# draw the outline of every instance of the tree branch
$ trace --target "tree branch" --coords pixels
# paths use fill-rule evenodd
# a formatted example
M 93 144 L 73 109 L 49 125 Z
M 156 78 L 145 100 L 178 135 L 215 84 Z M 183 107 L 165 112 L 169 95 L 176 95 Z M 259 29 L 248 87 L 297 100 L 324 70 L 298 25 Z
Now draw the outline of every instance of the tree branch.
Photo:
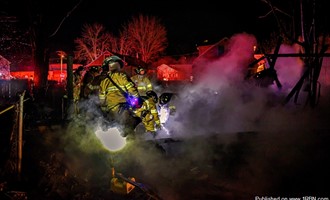
M 71 14 L 80 4 L 83 0 L 80 0 L 66 15 L 62 20 L 55 31 L 49 36 L 49 38 L 55 36 L 53 35 L 57 35 L 56 34 L 62 25 L 63 23 L 66 19 L 67 18 L 71 15 Z

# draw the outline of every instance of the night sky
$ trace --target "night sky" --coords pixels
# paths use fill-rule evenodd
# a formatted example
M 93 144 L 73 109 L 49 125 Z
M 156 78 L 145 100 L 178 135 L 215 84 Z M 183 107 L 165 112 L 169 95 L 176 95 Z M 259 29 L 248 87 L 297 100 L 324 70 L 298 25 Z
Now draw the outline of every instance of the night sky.
M 169 53 L 188 53 L 195 50 L 196 44 L 200 44 L 205 40 L 215 43 L 225 37 L 229 37 L 235 33 L 246 32 L 252 33 L 257 32 L 256 27 L 259 23 L 264 23 L 256 18 L 258 14 L 257 9 L 261 8 L 260 1 L 255 0 L 247 1 L 226 2 L 210 1 L 195 2 L 191 1 L 180 1 L 173 3 L 166 1 L 132 1 L 128 2 L 124 1 L 115 1 L 105 4 L 90 0 L 84 0 L 82 4 L 72 14 L 66 21 L 61 29 L 55 39 L 61 43 L 63 38 L 69 43 L 75 38 L 80 36 L 81 31 L 83 24 L 98 22 L 104 25 L 113 33 L 117 33 L 121 26 L 133 17 L 139 14 L 143 14 L 157 17 L 166 28 L 168 33 L 169 47 L 168 49 Z
M 273 14 L 265 15 L 270 12 L 270 7 L 265 1 L 257 0 L 219 1 L 214 0 L 192 1 L 183 0 L 181 1 L 160 1 L 138 0 L 140 1 L 126 0 L 109 1 L 99 0 L 82 0 L 81 4 L 68 16 L 57 33 L 52 39 L 55 51 L 60 49 L 67 50 L 74 50 L 74 39 L 80 37 L 83 25 L 97 22 L 103 24 L 111 33 L 116 34 L 120 30 L 121 26 L 128 22 L 134 16 L 141 14 L 158 17 L 166 29 L 169 45 L 167 51 L 170 55 L 189 53 L 196 50 L 196 46 L 206 40 L 211 44 L 220 40 L 225 37 L 230 37 L 238 33 L 250 33 L 261 39 L 270 35 L 271 32 L 280 30 Z M 79 0 L 65 0 L 49 1 L 35 0 L 32 2 L 38 2 L 35 7 L 39 7 L 48 15 L 49 25 L 49 32 L 52 33 L 61 21 Z M 326 10 L 329 4 L 329 0 L 304 0 L 305 18 L 306 30 L 311 23 L 311 17 L 307 16 L 312 14 L 311 3 L 316 2 L 316 21 L 317 31 L 321 26 L 328 27 L 330 16 Z M 295 16 L 295 24 L 299 25 L 299 6 L 300 0 L 271 0 L 272 5 L 276 11 L 277 16 L 282 20 L 289 21 L 293 20 L 288 15 Z M 8 11 L 11 14 L 20 14 L 28 12 L 26 0 L 3 0 L 0 5 L 0 12 Z M 295 30 L 299 31 L 299 26 Z

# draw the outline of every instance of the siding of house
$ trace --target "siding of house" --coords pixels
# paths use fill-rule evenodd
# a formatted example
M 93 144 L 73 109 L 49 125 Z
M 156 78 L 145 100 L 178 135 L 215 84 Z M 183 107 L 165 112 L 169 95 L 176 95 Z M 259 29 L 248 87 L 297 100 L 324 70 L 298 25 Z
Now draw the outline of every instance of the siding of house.
M 157 79 L 161 81 L 187 81 L 191 80 L 192 72 L 192 65 L 190 64 L 175 64 L 169 65 L 163 64 L 157 67 Z
M 10 62 L 2 56 L 0 54 L 0 79 L 9 79 L 10 75 Z

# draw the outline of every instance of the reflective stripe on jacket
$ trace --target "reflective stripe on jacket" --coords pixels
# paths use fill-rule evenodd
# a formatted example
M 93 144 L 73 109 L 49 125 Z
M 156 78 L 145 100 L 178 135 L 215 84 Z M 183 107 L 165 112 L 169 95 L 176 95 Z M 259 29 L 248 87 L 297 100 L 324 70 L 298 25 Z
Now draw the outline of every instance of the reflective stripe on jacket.
M 152 84 L 149 78 L 145 75 L 137 75 L 139 74 L 132 76 L 131 78 L 133 82 L 134 82 L 138 90 L 140 95 L 143 96 L 145 96 L 147 91 L 149 91 L 153 89 Z
M 147 98 L 149 99 L 144 100 L 142 106 L 134 111 L 135 115 L 141 118 L 144 125 L 148 132 L 149 131 L 155 131 L 156 129 L 155 125 L 160 125 L 160 121 L 157 109 L 157 107 L 152 98 Z M 144 114 L 145 114 L 145 116 L 141 116 Z
M 117 105 L 122 103 L 126 103 L 126 99 L 120 90 L 110 81 L 109 77 L 106 77 L 105 79 L 101 81 L 100 86 L 100 88 L 99 97 L 101 101 L 105 101 L 107 108 L 110 110 L 116 106 Z M 137 97 L 139 96 L 137 88 L 135 88 L 134 83 L 129 79 L 125 73 L 119 72 L 114 72 L 110 74 L 107 76 L 111 76 L 112 80 L 124 91 L 128 93 L 133 96 Z

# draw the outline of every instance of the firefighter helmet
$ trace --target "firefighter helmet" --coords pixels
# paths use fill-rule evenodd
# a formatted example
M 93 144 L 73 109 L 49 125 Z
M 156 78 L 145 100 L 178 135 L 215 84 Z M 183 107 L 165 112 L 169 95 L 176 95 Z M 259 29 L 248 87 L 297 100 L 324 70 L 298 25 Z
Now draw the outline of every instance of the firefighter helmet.
M 84 66 L 79 66 L 76 70 L 76 72 L 80 72 L 84 70 Z
M 89 69 L 89 71 L 94 72 L 99 72 L 100 71 L 100 67 L 98 66 L 91 66 Z
M 135 72 L 138 74 L 142 75 L 143 70 L 145 73 L 145 68 L 144 68 L 140 66 L 139 67 L 135 69 Z
M 102 65 L 101 68 L 102 68 L 102 72 L 108 72 L 109 70 L 109 69 L 108 65 Z
M 154 101 L 156 104 L 158 101 L 158 97 L 157 93 L 151 90 L 149 91 L 147 91 L 146 94 L 149 98 L 150 96 Z
M 164 93 L 160 95 L 159 99 L 159 103 L 160 105 L 164 105 L 168 103 L 171 99 L 173 95 L 172 93 Z
M 103 62 L 102 66 L 104 67 L 108 66 L 111 68 L 109 69 L 123 68 L 124 64 L 124 62 L 120 57 L 116 56 L 112 56 L 105 58 L 105 60 Z M 109 65 L 110 63 L 110 67 Z

